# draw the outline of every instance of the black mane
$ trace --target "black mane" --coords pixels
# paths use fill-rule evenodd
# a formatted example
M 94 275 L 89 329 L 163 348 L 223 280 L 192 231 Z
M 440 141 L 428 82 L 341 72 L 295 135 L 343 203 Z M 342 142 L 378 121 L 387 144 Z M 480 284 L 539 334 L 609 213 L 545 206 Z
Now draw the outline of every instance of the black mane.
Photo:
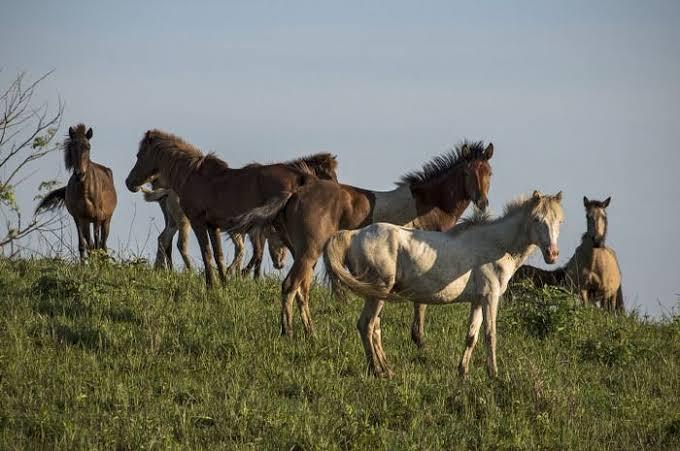
M 422 169 L 410 172 L 401 177 L 397 185 L 407 185 L 423 183 L 433 180 L 442 176 L 458 165 L 464 163 L 476 160 L 486 160 L 484 153 L 486 147 L 483 141 L 469 141 L 465 140 L 449 152 L 435 157 L 430 161 L 424 164 Z

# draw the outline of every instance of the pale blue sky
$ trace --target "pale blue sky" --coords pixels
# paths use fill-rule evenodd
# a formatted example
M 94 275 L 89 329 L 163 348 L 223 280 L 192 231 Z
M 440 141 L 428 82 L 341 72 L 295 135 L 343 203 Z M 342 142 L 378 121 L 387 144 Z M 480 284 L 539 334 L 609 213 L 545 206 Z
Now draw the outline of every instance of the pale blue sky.
M 63 131 L 80 120 L 94 127 L 93 159 L 112 167 L 120 196 L 109 246 L 123 250 L 132 229 L 133 248 L 145 242 L 152 219 L 158 224 L 159 210 L 126 190 L 123 182 L 134 161 L 138 141 L 148 128 L 161 128 L 180 135 L 207 151 L 215 151 L 235 167 L 253 161 L 275 161 L 325 149 L 338 154 L 341 181 L 372 189 L 389 189 L 398 177 L 464 138 L 492 140 L 496 148 L 490 201 L 493 212 L 500 212 L 505 201 L 535 188 L 548 192 L 564 191 L 567 218 L 560 241 L 563 263 L 573 252 L 585 227 L 581 197 L 602 198 L 611 195 L 609 243 L 619 254 L 627 303 L 653 315 L 675 306 L 680 289 L 677 260 L 680 256 L 678 197 L 680 122 L 680 2 L 637 1 L 565 2 L 337 2 L 260 2 L 196 4 L 185 2 L 2 2 L 0 13 L 0 80 L 7 81 L 17 70 L 27 70 L 34 76 L 56 69 L 39 93 L 46 101 L 61 96 L 66 103 Z M 24 185 L 19 200 L 30 206 L 38 178 L 67 178 L 59 154 L 41 164 L 35 180 Z M 144 251 L 149 255 L 156 251 L 153 238 Z

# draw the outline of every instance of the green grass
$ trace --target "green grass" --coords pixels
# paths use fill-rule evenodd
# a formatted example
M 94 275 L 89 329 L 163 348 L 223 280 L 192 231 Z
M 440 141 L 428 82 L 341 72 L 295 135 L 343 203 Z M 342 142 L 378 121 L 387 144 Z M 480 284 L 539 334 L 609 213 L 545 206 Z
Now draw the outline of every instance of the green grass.
M 323 286 L 313 289 L 312 306 L 318 336 L 313 341 L 304 337 L 298 320 L 295 340 L 279 338 L 279 281 L 231 280 L 227 286 L 207 295 L 200 274 L 156 272 L 144 265 L 91 262 L 83 267 L 55 260 L 0 261 L 0 448 L 247 448 L 268 449 L 359 448 L 435 448 L 664 449 L 680 447 L 680 317 L 652 323 L 632 315 L 613 317 L 593 308 L 580 308 L 565 292 L 514 287 L 514 301 L 500 306 L 498 329 L 499 378 L 491 380 L 486 376 L 484 343 L 481 339 L 472 360 L 470 377 L 464 381 L 457 376 L 457 365 L 464 343 L 468 305 L 429 308 L 425 351 L 416 350 L 409 339 L 410 305 L 387 305 L 383 314 L 384 347 L 398 375 L 392 381 L 368 378 L 362 348 L 354 326 L 362 304 L 357 298 L 345 303 L 334 300 Z

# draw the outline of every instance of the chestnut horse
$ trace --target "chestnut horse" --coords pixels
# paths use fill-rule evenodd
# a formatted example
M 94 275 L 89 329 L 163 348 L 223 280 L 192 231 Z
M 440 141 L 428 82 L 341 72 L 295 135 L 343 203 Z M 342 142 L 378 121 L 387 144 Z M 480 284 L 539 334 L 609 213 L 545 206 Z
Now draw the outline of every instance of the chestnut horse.
M 591 200 L 584 196 L 583 201 L 586 212 L 587 230 L 582 237 L 582 241 L 567 264 L 563 267 L 552 271 L 545 270 L 527 265 L 520 267 L 516 273 L 516 278 L 526 278 L 532 281 L 536 286 L 551 285 L 561 286 L 577 291 L 584 305 L 599 299 L 601 308 L 611 311 L 624 311 L 624 305 L 620 270 L 615 252 L 605 245 L 608 223 L 606 210 L 611 200 L 610 196 L 605 201 Z
M 171 184 L 160 177 L 152 181 L 152 191 L 143 188 L 145 200 L 158 202 L 163 214 L 165 225 L 158 237 L 158 245 L 155 266 L 159 268 L 172 268 L 172 243 L 175 233 L 179 232 L 177 246 L 186 268 L 192 268 L 188 252 L 188 241 L 190 224 L 180 205 L 179 196 L 169 188 Z M 253 249 L 253 255 L 241 273 L 245 276 L 252 270 L 255 279 L 260 278 L 265 243 L 268 243 L 269 254 L 276 269 L 282 269 L 287 255 L 287 248 L 272 227 L 266 227 L 248 231 L 248 236 Z M 337 157 L 328 153 L 320 153 L 301 158 L 312 172 L 319 178 L 337 181 Z M 245 242 L 242 234 L 234 232 L 229 234 L 235 248 L 233 260 L 227 268 L 227 274 L 241 271 L 241 264 L 245 251 Z M 262 166 L 258 163 L 253 163 L 245 167 Z
M 205 272 L 206 285 L 210 289 L 214 284 L 210 243 L 214 252 L 220 278 L 223 284 L 227 279 L 220 235 L 221 229 L 229 230 L 236 218 L 247 214 L 256 214 L 260 217 L 273 219 L 285 205 L 289 198 L 302 186 L 317 180 L 304 159 L 286 163 L 250 167 L 239 169 L 229 168 L 226 163 L 212 154 L 206 155 L 177 136 L 157 130 L 148 130 L 140 142 L 136 163 L 126 179 L 126 187 L 135 193 L 146 183 L 160 177 L 168 182 L 172 190 L 179 196 L 181 208 L 188 218 L 199 243 Z
M 172 269 L 172 242 L 175 234 L 179 232 L 177 246 L 185 265 L 185 269 L 190 270 L 192 266 L 188 251 L 188 241 L 190 230 L 189 220 L 181 209 L 179 198 L 171 189 L 158 188 L 157 180 L 151 183 L 155 189 L 151 190 L 142 189 L 144 193 L 144 199 L 148 202 L 158 202 L 165 218 L 165 226 L 158 237 L 158 244 L 155 267 Z M 247 233 L 253 249 L 253 254 L 247 265 L 242 271 L 243 277 L 252 271 L 255 279 L 260 277 L 265 244 L 267 244 L 274 268 L 283 269 L 287 255 L 287 248 L 272 227 L 252 229 Z M 245 245 L 243 237 L 240 233 L 231 233 L 231 238 L 236 250 L 232 262 L 227 268 L 227 273 L 239 271 L 244 252 Z
M 306 334 L 313 334 L 313 326 L 308 304 L 314 267 L 328 239 L 338 230 L 359 228 L 375 222 L 387 222 L 419 229 L 445 231 L 454 225 L 472 200 L 482 210 L 488 205 L 487 195 L 490 183 L 491 169 L 488 160 L 493 156 L 493 144 L 484 147 L 482 142 L 464 143 L 450 152 L 435 158 L 424 166 L 422 170 L 404 175 L 395 190 L 387 192 L 378 192 L 347 185 L 318 180 L 303 187 L 292 196 L 282 213 L 276 218 L 275 225 L 294 256 L 294 263 L 282 285 L 281 329 L 283 335 L 292 336 L 292 303 L 296 299 Z M 411 337 L 418 346 L 423 345 L 424 305 L 416 305 Z M 254 218 L 251 214 L 252 225 L 262 222 L 264 218 Z
M 74 218 L 78 232 L 78 248 L 81 261 L 85 259 L 86 249 L 99 249 L 106 250 L 111 218 L 117 203 L 117 198 L 111 169 L 90 160 L 90 140 L 93 135 L 92 128 L 87 129 L 83 123 L 69 129 L 69 136 L 64 145 L 64 160 L 66 169 L 71 170 L 72 174 L 67 185 L 51 192 L 37 206 L 36 211 L 55 209 L 65 204 L 68 211 Z M 90 231 L 90 224 L 93 224 L 94 243 Z

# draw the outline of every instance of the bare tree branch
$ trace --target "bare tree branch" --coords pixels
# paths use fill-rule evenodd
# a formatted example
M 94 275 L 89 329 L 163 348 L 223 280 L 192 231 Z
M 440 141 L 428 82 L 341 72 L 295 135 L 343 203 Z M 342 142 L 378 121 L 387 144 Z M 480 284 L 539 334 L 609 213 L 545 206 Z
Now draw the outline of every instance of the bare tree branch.
M 0 229 L 0 253 L 7 244 L 13 245 L 10 255 L 15 255 L 13 244 L 35 232 L 42 234 L 49 233 L 58 222 L 56 218 L 33 217 L 27 224 L 22 221 L 21 211 L 16 200 L 16 187 L 30 176 L 32 164 L 59 148 L 60 144 L 54 141 L 64 110 L 64 104 L 59 97 L 56 110 L 52 112 L 48 104 L 34 106 L 33 99 L 38 87 L 54 71 L 50 71 L 31 82 L 27 82 L 27 74 L 23 72 L 19 73 L 0 94 L 0 212 L 5 219 L 5 230 Z M 25 249 L 26 245 L 17 243 L 17 249 Z M 46 184 L 42 182 L 37 191 Z

